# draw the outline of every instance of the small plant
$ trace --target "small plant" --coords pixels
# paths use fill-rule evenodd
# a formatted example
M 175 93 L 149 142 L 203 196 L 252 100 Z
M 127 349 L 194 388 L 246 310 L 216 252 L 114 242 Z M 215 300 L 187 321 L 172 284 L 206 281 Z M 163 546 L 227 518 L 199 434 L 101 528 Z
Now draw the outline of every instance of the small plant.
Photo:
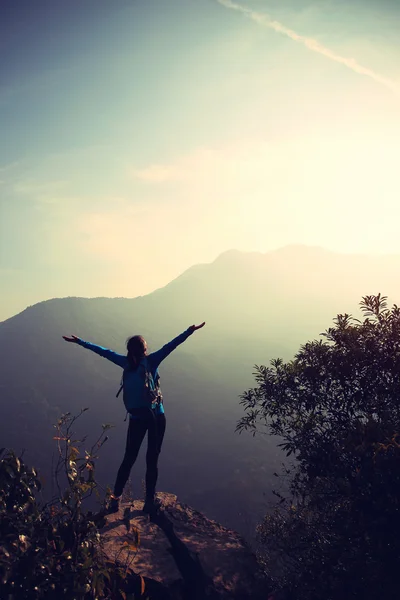
M 97 514 L 83 509 L 86 500 L 94 494 L 100 499 L 99 487 L 95 478 L 95 464 L 97 453 L 109 438 L 106 433 L 111 425 L 103 425 L 101 434 L 89 450 L 83 449 L 86 439 L 80 440 L 74 439 L 73 427 L 76 421 L 87 409 L 83 409 L 77 416 L 73 417 L 69 413 L 62 415 L 55 426 L 58 457 L 54 472 L 57 494 L 48 502 L 41 501 L 41 482 L 35 469 L 30 467 L 12 451 L 3 448 L 0 452 L 0 568 L 1 598 L 9 600 L 28 600 L 71 598 L 75 600 L 93 600 L 97 599 L 122 600 L 144 597 L 145 589 L 143 578 L 136 576 L 126 564 L 110 561 L 103 552 L 99 530 L 105 523 L 104 508 L 111 490 L 107 490 L 102 508 Z M 134 543 L 140 541 L 133 536 L 129 550 L 133 550 Z

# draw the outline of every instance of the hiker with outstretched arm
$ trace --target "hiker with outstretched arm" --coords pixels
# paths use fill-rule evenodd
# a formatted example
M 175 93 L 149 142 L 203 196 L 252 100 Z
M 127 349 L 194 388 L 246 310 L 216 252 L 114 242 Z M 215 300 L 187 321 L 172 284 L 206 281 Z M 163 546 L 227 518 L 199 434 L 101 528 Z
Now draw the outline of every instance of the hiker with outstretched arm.
M 166 425 L 162 394 L 160 389 L 158 367 L 165 358 L 197 330 L 205 326 L 205 322 L 198 326 L 192 325 L 187 330 L 155 352 L 147 355 L 147 343 L 141 335 L 135 335 L 127 340 L 127 355 L 119 354 L 111 350 L 85 341 L 74 335 L 70 337 L 62 336 L 68 342 L 75 343 L 96 353 L 109 360 L 123 369 L 121 387 L 117 395 L 123 390 L 123 399 L 129 418 L 126 446 L 124 457 L 117 474 L 113 494 L 108 508 L 109 512 L 118 512 L 120 499 L 131 470 L 135 462 L 145 435 L 148 434 L 148 444 L 146 458 L 146 496 L 143 511 L 151 515 L 158 507 L 155 497 L 155 491 L 158 474 L 158 459 L 164 437 Z

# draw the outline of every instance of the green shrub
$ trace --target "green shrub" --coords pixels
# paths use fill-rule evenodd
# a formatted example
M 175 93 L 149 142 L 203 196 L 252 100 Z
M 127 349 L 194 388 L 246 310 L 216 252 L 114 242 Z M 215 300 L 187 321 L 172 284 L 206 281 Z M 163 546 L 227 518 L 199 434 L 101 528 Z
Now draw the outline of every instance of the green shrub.
M 102 551 L 99 530 L 105 523 L 104 510 L 110 490 L 107 490 L 102 507 L 97 514 L 83 509 L 84 503 L 93 493 L 100 497 L 99 487 L 95 479 L 95 463 L 98 451 L 107 440 L 106 430 L 110 427 L 104 424 L 102 433 L 89 451 L 83 450 L 84 440 L 73 439 L 72 427 L 85 409 L 77 416 L 73 417 L 68 413 L 60 418 L 55 426 L 58 457 L 54 472 L 57 494 L 48 502 L 43 501 L 41 491 L 42 485 L 36 470 L 27 466 L 22 457 L 17 457 L 13 451 L 4 449 L 0 450 L 0 576 L 2 600 L 43 599 L 54 600 L 62 598 L 78 600 L 101 599 L 124 600 L 141 597 L 144 593 L 144 579 L 136 576 L 127 564 L 110 561 Z
M 238 430 L 248 429 L 255 433 L 262 426 L 282 439 L 281 447 L 295 462 L 286 470 L 289 477 L 289 493 L 278 493 L 279 503 L 258 528 L 259 537 L 264 549 L 261 554 L 266 571 L 274 576 L 276 586 L 287 590 L 290 597 L 303 600 L 392 599 L 399 598 L 400 524 L 400 309 L 395 305 L 390 311 L 386 305 L 386 298 L 380 296 L 366 296 L 361 303 L 365 318 L 359 321 L 346 314 L 338 316 L 333 327 L 324 334 L 327 341 L 316 341 L 305 344 L 291 362 L 284 364 L 280 359 L 272 361 L 271 367 L 257 367 L 256 378 L 257 386 L 243 394 L 242 399 L 246 414 L 238 424 Z

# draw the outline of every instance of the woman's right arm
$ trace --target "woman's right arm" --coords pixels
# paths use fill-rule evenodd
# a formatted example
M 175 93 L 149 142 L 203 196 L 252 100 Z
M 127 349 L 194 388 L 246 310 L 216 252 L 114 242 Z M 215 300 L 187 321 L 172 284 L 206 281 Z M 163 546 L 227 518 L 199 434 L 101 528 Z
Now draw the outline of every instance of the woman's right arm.
M 123 368 L 127 365 L 127 357 L 123 355 L 117 353 L 109 349 L 87 342 L 76 336 L 72 335 L 72 337 L 62 336 L 64 340 L 71 343 L 75 343 L 87 349 L 88 349 L 112 362 L 117 365 Z

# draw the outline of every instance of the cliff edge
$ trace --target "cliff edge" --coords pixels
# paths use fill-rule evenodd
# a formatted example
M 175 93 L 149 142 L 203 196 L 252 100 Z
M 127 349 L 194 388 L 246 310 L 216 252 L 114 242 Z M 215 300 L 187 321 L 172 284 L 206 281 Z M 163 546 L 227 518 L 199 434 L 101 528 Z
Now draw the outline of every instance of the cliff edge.
M 128 565 L 138 575 L 142 577 L 148 594 L 157 600 L 200 600 L 204 599 L 229 600 L 265 600 L 268 596 L 267 587 L 255 557 L 241 537 L 236 533 L 207 518 L 201 513 L 182 503 L 172 494 L 158 493 L 157 497 L 161 503 L 161 511 L 151 519 L 142 512 L 143 502 L 138 500 L 123 504 L 118 514 L 107 515 L 107 522 L 101 531 L 103 549 L 110 559 Z

